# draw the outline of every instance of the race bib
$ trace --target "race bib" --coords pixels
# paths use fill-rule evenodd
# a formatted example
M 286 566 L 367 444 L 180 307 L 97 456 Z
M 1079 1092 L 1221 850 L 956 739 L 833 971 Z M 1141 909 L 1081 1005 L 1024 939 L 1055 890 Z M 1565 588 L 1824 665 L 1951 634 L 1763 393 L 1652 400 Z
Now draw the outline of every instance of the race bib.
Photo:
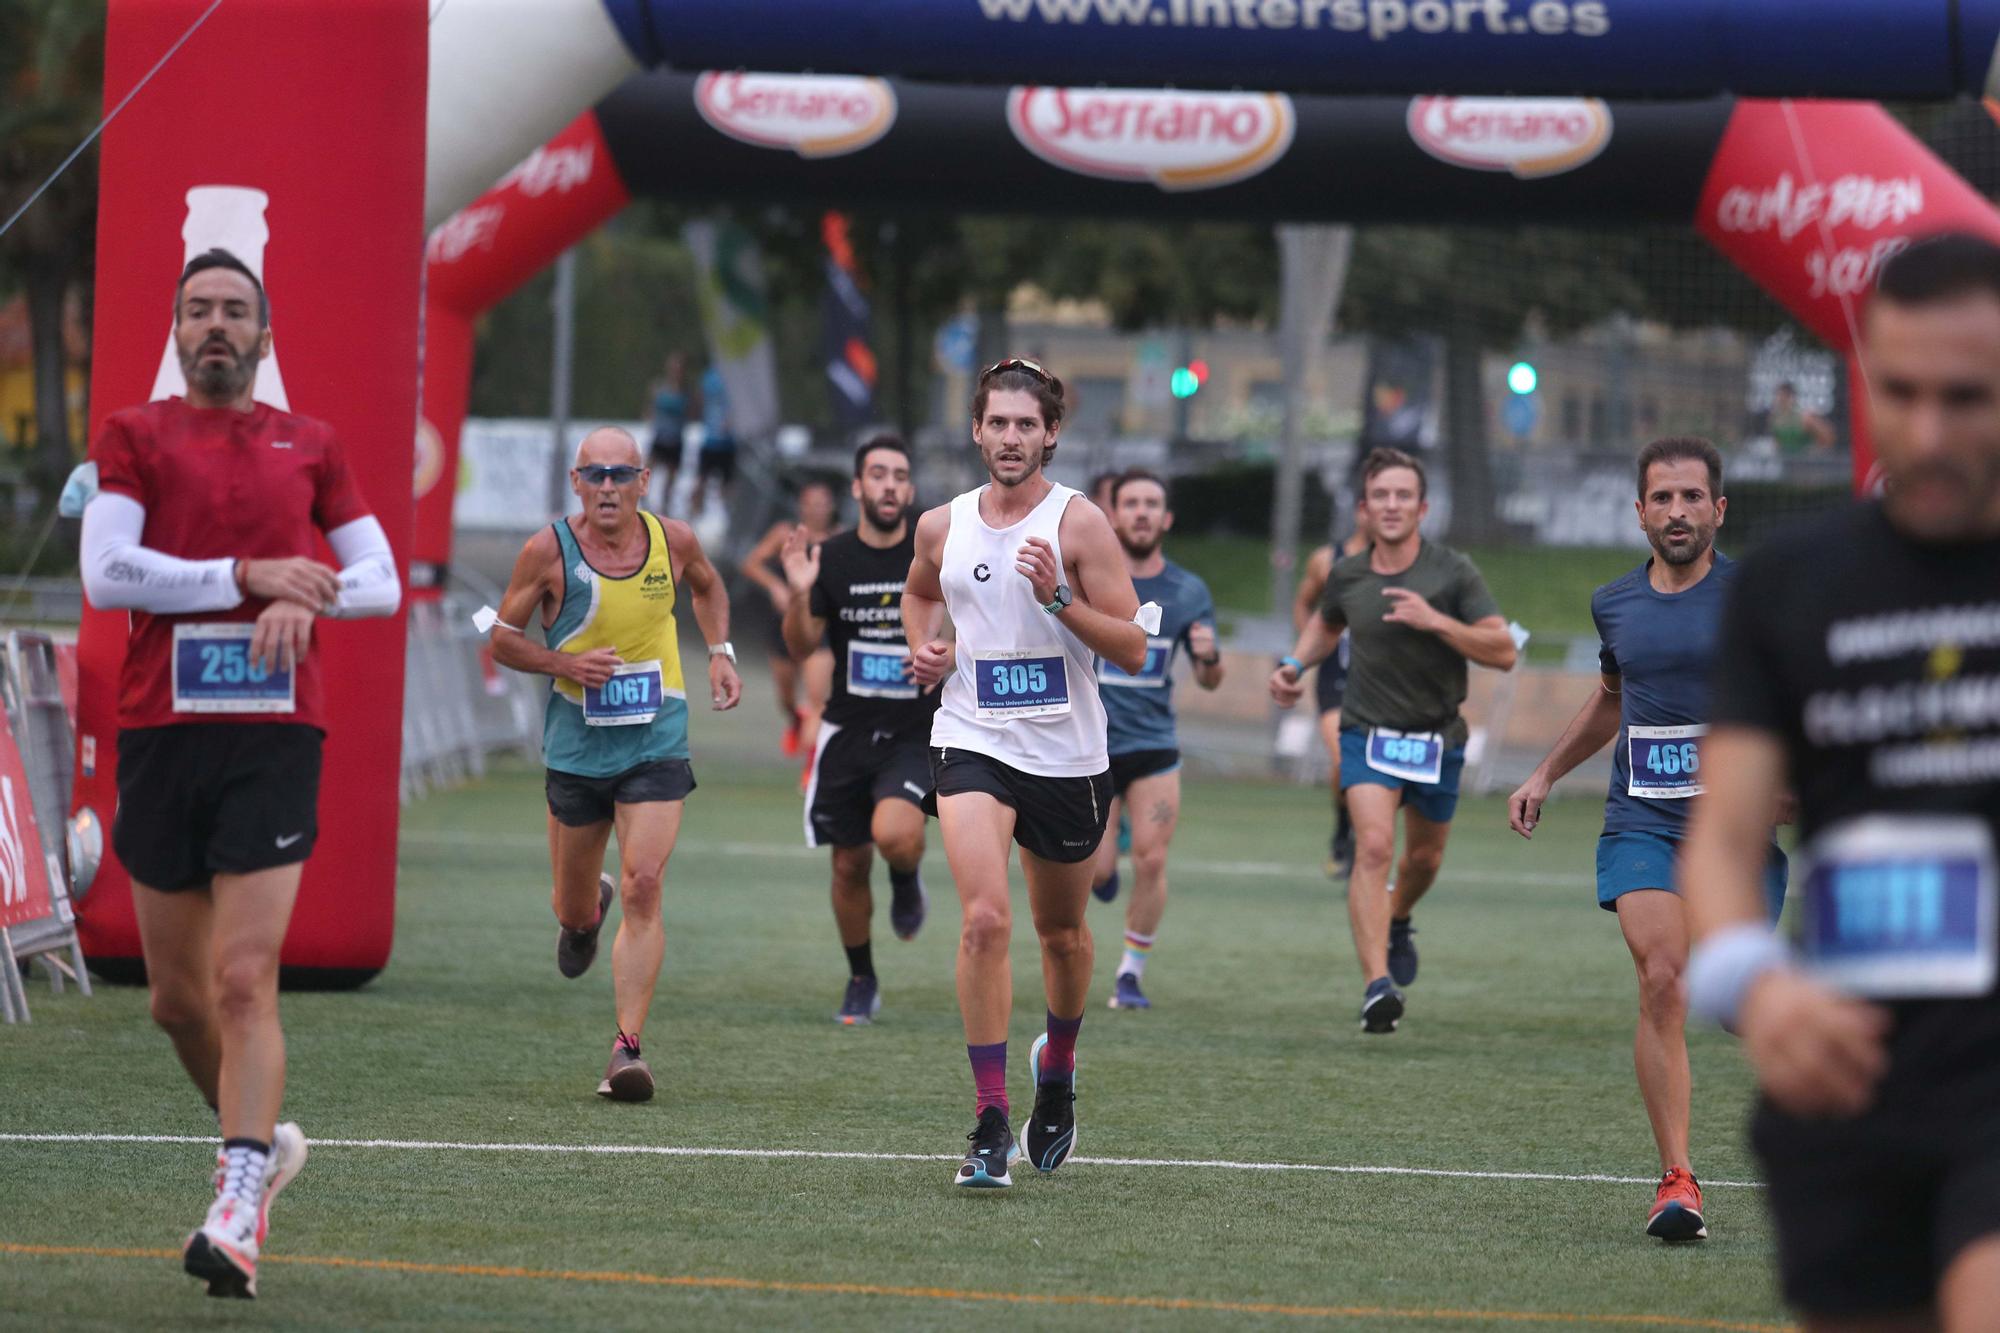
M 656 660 L 621 664 L 602 686 L 584 686 L 584 718 L 586 725 L 596 727 L 646 725 L 654 721 L 665 697 L 661 664 Z
M 1628 728 L 1629 796 L 1660 800 L 1690 798 L 1702 794 L 1703 786 L 1699 778 L 1699 738 L 1707 732 L 1705 724 L 1656 727 L 1632 727 Z
M 1434 784 L 1440 782 L 1444 747 L 1443 736 L 1434 732 L 1404 732 L 1376 726 L 1367 733 L 1365 757 L 1369 767 L 1383 774 L 1425 784 Z
M 1809 973 L 1843 991 L 1870 998 L 1894 999 L 1985 995 L 1996 977 L 1996 878 L 1994 846 L 1988 825 L 1977 817 L 1874 815 L 1842 823 L 1816 837 L 1806 853 L 1798 950 Z
M 1058 648 L 1013 650 L 974 656 L 972 667 L 978 719 L 988 721 L 1068 714 L 1071 706 L 1067 676 L 1067 658 Z
M 1168 682 L 1168 673 L 1173 651 L 1173 640 L 1149 636 L 1146 658 L 1141 670 L 1135 674 L 1129 674 L 1107 659 L 1098 659 L 1098 680 L 1104 686 L 1149 688 L 1156 689 L 1165 687 Z
M 915 699 L 920 692 L 909 674 L 910 653 L 906 645 L 890 642 L 870 642 L 851 640 L 847 648 L 846 691 L 855 697 L 894 699 Z
M 181 623 L 174 626 L 172 664 L 173 710 L 178 713 L 205 714 L 289 713 L 295 711 L 294 672 L 283 667 L 264 669 L 251 660 L 249 648 L 255 625 L 247 622 L 225 623 Z

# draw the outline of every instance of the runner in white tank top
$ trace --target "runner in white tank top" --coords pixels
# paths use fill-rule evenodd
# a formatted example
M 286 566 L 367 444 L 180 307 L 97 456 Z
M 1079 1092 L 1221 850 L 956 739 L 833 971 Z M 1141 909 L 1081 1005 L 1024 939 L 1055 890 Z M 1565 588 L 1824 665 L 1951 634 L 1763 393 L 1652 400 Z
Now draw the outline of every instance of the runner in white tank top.
M 1025 1136 L 1027 1154 L 1039 1170 L 1053 1171 L 1074 1149 L 1074 1046 L 1086 1003 L 1094 952 L 1085 920 L 1095 850 L 1103 835 L 1110 796 L 1104 716 L 1091 659 L 1099 655 L 1134 673 L 1143 667 L 1148 637 L 1122 551 L 1103 512 L 1042 474 L 1056 446 L 1064 406 L 1061 382 L 1031 362 L 1010 359 L 981 374 L 973 402 L 973 437 L 992 482 L 922 516 L 902 607 L 914 678 L 925 688 L 943 684 L 944 696 L 933 729 L 934 798 L 963 912 L 957 982 L 979 1117 L 955 1183 L 975 1187 L 1007 1186 L 1015 1146 L 1005 1089 L 1006 1037 L 1012 1001 L 1008 859 L 1017 842 L 1041 948 L 1049 1025 L 1029 1054 L 1037 1100 Z M 956 645 L 937 638 L 947 609 L 958 632 Z

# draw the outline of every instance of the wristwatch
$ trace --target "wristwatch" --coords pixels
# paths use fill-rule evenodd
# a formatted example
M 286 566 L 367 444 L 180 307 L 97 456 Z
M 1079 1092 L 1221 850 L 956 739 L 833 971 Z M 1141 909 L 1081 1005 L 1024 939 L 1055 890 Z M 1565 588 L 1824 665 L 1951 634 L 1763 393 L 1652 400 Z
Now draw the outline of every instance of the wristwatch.
M 719 655 L 727 657 L 732 664 L 736 664 L 737 658 L 732 642 L 725 641 L 719 644 L 710 645 L 708 651 L 711 659 Z
M 1065 584 L 1058 584 L 1055 590 L 1053 600 L 1042 607 L 1044 611 L 1052 615 L 1057 614 L 1071 606 L 1073 601 L 1071 589 Z

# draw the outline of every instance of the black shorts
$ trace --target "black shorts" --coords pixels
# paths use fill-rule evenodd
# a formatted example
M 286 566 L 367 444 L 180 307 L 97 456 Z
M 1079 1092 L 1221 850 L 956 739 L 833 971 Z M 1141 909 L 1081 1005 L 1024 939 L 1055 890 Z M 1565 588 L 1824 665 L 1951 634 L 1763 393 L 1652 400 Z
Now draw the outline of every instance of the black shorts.
M 1914 1309 L 1931 1305 L 1945 1268 L 1972 1242 L 2000 1233 L 2000 1109 L 1932 1108 L 1905 1096 L 1853 1119 L 1801 1121 L 1761 1105 L 1752 1121 L 1752 1142 L 1763 1164 L 1777 1233 L 1781 1284 L 1787 1302 L 1803 1313 L 1854 1315 Z
M 1110 756 L 1110 781 L 1113 795 L 1122 798 L 1133 782 L 1177 769 L 1182 761 L 1178 749 L 1169 748 L 1134 751 Z
M 1316 671 L 1315 694 L 1319 712 L 1323 714 L 1342 708 L 1349 671 L 1349 662 L 1347 642 L 1344 637 L 1340 646 L 1319 665 Z
M 1016 811 L 1014 840 L 1026 850 L 1048 861 L 1074 863 L 1092 858 L 1106 829 L 1111 789 L 1110 770 L 1087 777 L 1049 777 L 1026 773 L 987 755 L 957 747 L 933 748 L 930 753 L 933 794 L 925 803 L 926 812 L 936 813 L 937 798 L 965 792 L 985 792 Z
M 697 465 L 698 479 L 705 481 L 712 477 L 718 477 L 724 485 L 732 484 L 736 476 L 737 458 L 735 449 L 716 450 L 704 448 L 699 452 Z
M 808 847 L 851 847 L 871 844 L 873 809 L 884 800 L 901 799 L 921 808 L 932 784 L 926 732 L 921 729 L 900 736 L 859 727 L 846 727 L 822 721 L 808 778 L 805 800 L 805 836 Z
M 672 471 L 678 471 L 682 464 L 683 445 L 679 430 L 667 431 L 656 429 L 649 447 L 649 466 L 663 466 Z
M 118 805 L 113 824 L 113 848 L 133 880 L 153 890 L 176 891 L 206 887 L 216 873 L 243 874 L 306 861 L 316 843 L 322 733 L 310 724 L 275 723 L 192 723 L 126 730 L 118 735 Z
M 545 792 L 549 808 L 558 822 L 568 827 L 586 827 L 612 820 L 617 805 L 681 801 L 697 787 L 688 759 L 666 759 L 647 762 L 610 777 L 591 777 L 546 769 Z

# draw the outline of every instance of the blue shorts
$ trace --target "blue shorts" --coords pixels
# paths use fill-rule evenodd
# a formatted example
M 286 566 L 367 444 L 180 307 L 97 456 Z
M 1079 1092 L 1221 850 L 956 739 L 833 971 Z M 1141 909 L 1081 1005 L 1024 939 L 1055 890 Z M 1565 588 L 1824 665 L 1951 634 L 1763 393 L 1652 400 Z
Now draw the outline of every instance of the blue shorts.
M 1677 858 L 1681 839 L 1665 833 L 1632 831 L 1601 834 L 1596 853 L 1597 892 L 1600 908 L 1615 912 L 1617 899 L 1627 893 L 1644 889 L 1662 889 L 1679 894 Z M 1787 886 L 1788 860 L 1782 849 L 1772 845 L 1763 881 L 1769 918 L 1775 924 L 1782 909 Z
M 1434 823 L 1449 823 L 1455 813 L 1465 755 L 1463 747 L 1443 751 L 1439 783 L 1422 783 L 1379 772 L 1368 765 L 1366 758 L 1366 731 L 1343 727 L 1340 733 L 1340 787 L 1343 792 L 1357 785 L 1375 785 L 1397 790 L 1402 794 L 1403 804 Z

